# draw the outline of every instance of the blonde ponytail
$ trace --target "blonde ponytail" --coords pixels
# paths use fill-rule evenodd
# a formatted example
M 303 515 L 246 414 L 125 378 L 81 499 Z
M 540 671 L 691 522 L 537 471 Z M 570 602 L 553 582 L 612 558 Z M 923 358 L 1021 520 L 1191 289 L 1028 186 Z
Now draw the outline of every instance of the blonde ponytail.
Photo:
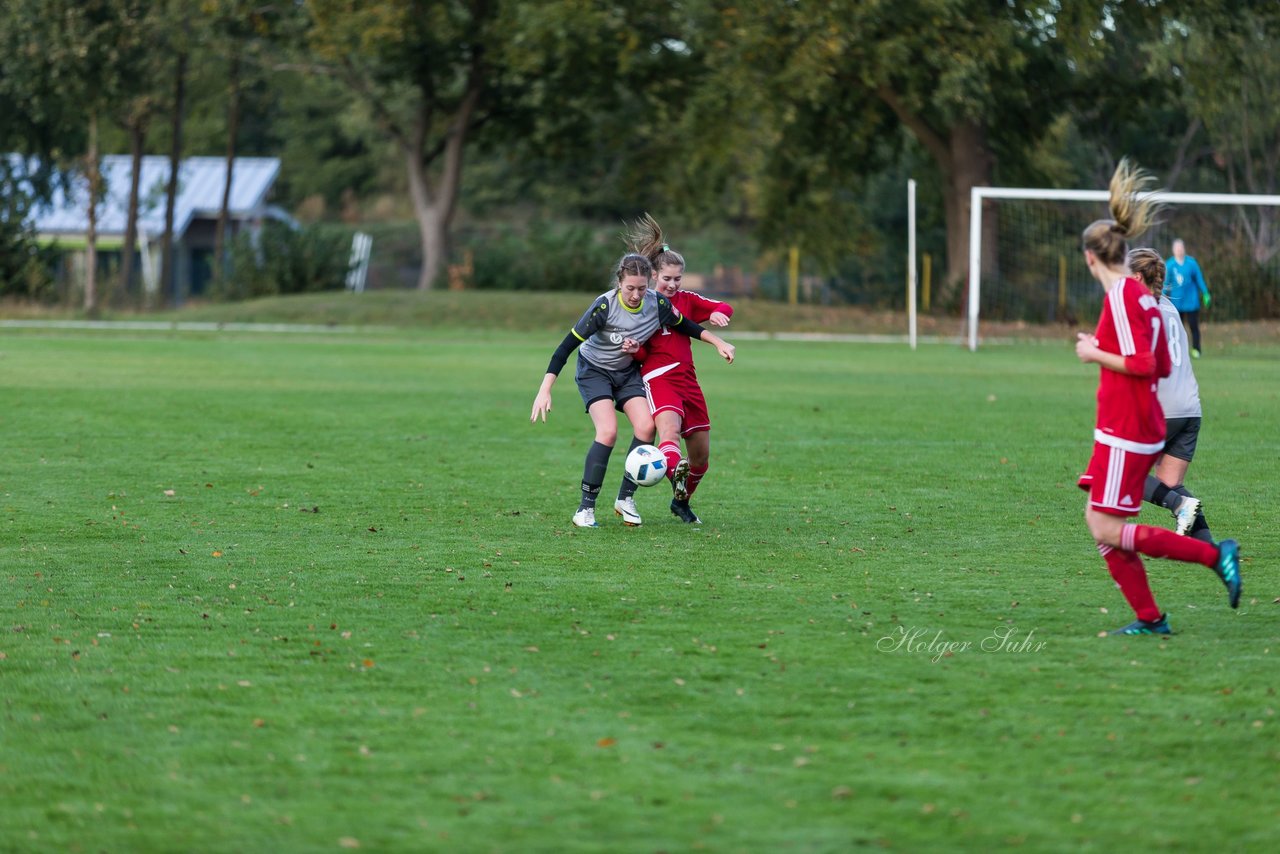
M 1086 228 L 1083 234 L 1083 247 L 1093 252 L 1102 263 L 1113 267 L 1122 265 L 1126 260 L 1127 240 L 1143 233 L 1153 224 L 1161 208 L 1152 194 L 1139 197 L 1155 180 L 1151 175 L 1124 157 L 1117 166 L 1109 185 L 1110 194 L 1109 205 L 1112 219 L 1095 221 Z

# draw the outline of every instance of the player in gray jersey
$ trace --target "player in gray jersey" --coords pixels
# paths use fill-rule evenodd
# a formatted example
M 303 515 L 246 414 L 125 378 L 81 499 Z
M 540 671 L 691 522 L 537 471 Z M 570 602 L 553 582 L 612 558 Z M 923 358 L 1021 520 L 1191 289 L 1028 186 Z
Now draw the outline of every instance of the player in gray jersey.
M 1175 517 L 1178 532 L 1210 543 L 1214 542 L 1202 509 L 1202 503 L 1185 486 L 1183 482 L 1196 448 L 1202 413 L 1197 381 L 1193 372 L 1186 334 L 1177 309 L 1165 295 L 1159 296 L 1159 308 L 1172 366 L 1170 375 L 1159 382 L 1157 395 L 1166 419 L 1167 435 L 1164 449 L 1156 464 L 1154 475 L 1148 475 L 1144 492 L 1144 500 L 1170 510 Z M 1145 284 L 1154 295 L 1161 295 L 1165 274 L 1165 261 L 1152 249 L 1135 249 L 1128 253 L 1128 263 L 1133 275 Z
M 568 333 L 552 357 L 532 408 L 531 421 L 544 420 L 552 407 L 551 389 L 572 352 L 580 347 L 575 377 L 581 397 L 595 429 L 595 439 L 587 454 L 581 486 L 582 498 L 572 523 L 579 527 L 596 527 L 595 505 L 617 437 L 617 410 L 626 413 L 634 432 L 631 448 L 654 441 L 655 430 L 638 364 L 623 348 L 624 340 L 642 344 L 663 326 L 714 345 L 721 356 L 732 364 L 735 347 L 682 316 L 665 297 L 647 290 L 654 271 L 647 257 L 637 254 L 624 255 L 615 269 L 616 289 L 598 297 Z M 637 526 L 642 523 L 634 502 L 635 482 L 625 476 L 614 509 L 626 525 Z

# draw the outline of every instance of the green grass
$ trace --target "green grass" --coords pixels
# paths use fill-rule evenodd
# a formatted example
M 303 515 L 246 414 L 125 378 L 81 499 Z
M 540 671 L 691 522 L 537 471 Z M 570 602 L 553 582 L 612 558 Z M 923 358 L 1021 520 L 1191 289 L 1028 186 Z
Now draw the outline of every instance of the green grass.
M 558 384 L 550 423 L 529 425 L 527 413 L 557 332 L 454 332 L 445 324 L 429 331 L 335 335 L 7 333 L 0 341 L 0 746 L 0 850 L 195 850 L 844 851 L 852 848 L 1111 851 L 1118 847 L 1273 851 L 1280 842 L 1276 494 L 1280 412 L 1276 349 L 1231 347 L 1196 364 L 1208 413 L 1191 479 L 1218 534 L 1243 541 L 1246 593 L 1238 613 L 1208 570 L 1150 560 L 1153 588 L 1179 634 L 1171 639 L 1096 637 L 1132 619 L 1084 529 L 1075 477 L 1089 455 L 1095 371 L 1077 364 L 1067 343 L 964 350 L 745 340 L 732 368 L 703 357 L 702 376 L 715 419 L 712 471 L 693 502 L 707 524 L 682 527 L 666 511 L 661 487 L 638 495 L 645 526 L 579 531 L 568 525 L 590 430 L 569 375 Z M 920 646 L 935 638 L 969 646 L 944 657 Z M 992 651 L 997 631 L 1022 648 Z M 913 652 L 893 642 L 919 631 Z

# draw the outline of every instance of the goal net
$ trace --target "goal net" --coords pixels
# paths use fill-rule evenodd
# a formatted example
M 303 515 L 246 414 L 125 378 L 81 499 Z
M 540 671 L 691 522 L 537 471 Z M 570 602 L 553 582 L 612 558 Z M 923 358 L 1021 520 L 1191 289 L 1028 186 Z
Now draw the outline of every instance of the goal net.
M 1079 235 L 1091 221 L 1108 217 L 1108 191 L 978 187 L 972 189 L 967 341 L 972 351 L 979 345 L 979 319 L 1092 325 L 1100 308 L 1102 292 L 1084 264 Z M 1188 253 L 1199 261 L 1212 292 L 1212 317 L 1224 320 L 1280 317 L 1280 196 L 1224 194 L 1156 193 L 1165 208 L 1155 226 L 1130 242 L 1131 248 L 1150 247 L 1169 258 L 1173 240 L 1184 239 Z M 983 231 L 983 218 L 995 218 L 995 228 Z

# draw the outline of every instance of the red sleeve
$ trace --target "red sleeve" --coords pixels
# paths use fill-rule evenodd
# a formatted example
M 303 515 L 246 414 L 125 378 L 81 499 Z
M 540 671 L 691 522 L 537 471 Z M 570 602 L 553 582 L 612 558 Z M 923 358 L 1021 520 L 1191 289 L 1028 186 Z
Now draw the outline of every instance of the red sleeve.
M 734 311 L 729 304 L 708 298 L 691 291 L 684 291 L 688 296 L 683 302 L 684 313 L 693 321 L 699 323 L 706 323 L 713 312 L 720 312 L 731 318 Z
M 1156 373 L 1157 365 L 1156 355 L 1149 351 L 1142 351 L 1136 354 L 1124 357 L 1124 364 L 1126 373 L 1136 376 L 1151 376 Z
M 1151 376 L 1163 377 L 1168 375 L 1171 366 L 1157 302 L 1155 298 L 1139 285 L 1126 282 L 1124 293 L 1124 309 L 1127 328 L 1132 340 L 1132 348 L 1125 354 L 1125 368 L 1129 374 L 1146 377 Z
M 647 343 L 639 348 L 633 355 L 634 360 L 643 364 L 643 363 L 647 358 L 648 354 Z

